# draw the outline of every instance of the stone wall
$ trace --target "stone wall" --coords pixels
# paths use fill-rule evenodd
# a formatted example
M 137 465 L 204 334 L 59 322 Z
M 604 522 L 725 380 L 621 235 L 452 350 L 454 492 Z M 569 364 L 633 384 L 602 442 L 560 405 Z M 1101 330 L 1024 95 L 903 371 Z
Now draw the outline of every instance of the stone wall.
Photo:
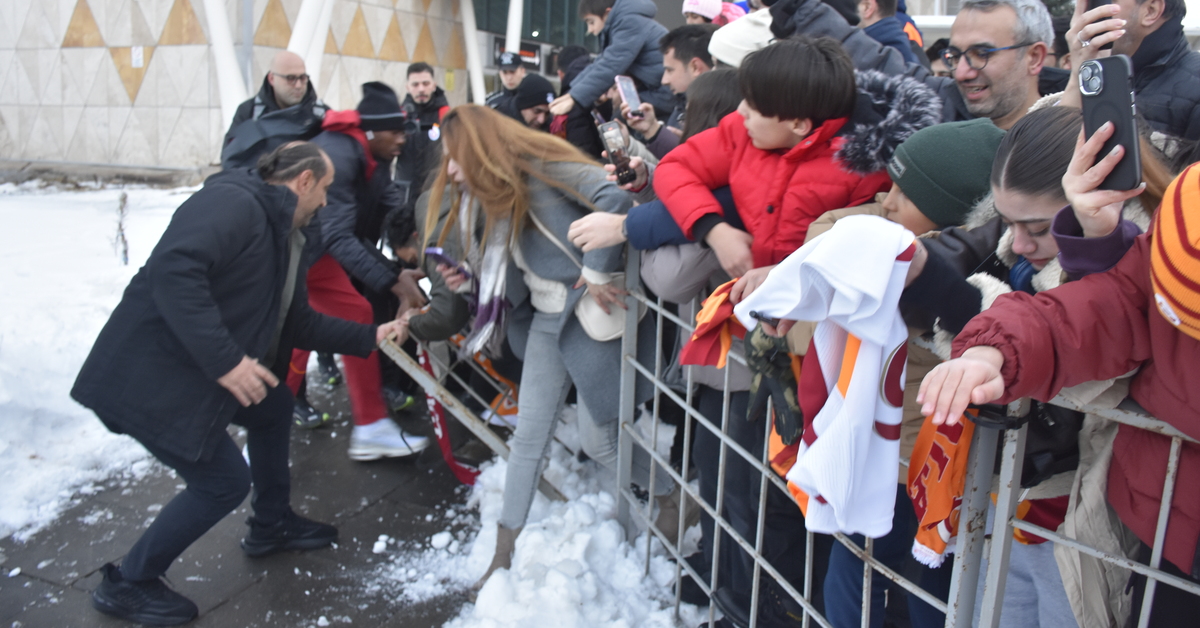
M 0 0 L 0 159 L 62 161 L 140 166 L 193 167 L 215 163 L 228 121 L 223 120 L 203 0 Z M 466 60 L 457 0 L 337 0 L 330 22 L 321 74 L 315 83 L 322 98 L 334 108 L 352 108 L 361 96 L 359 84 L 372 80 L 386 81 L 403 96 L 405 71 L 410 62 L 424 61 L 436 67 L 438 83 L 444 87 L 452 104 L 466 102 Z M 302 0 L 253 0 L 253 57 L 248 97 L 257 92 L 273 54 L 286 47 Z M 236 52 L 242 54 L 243 0 L 225 0 Z

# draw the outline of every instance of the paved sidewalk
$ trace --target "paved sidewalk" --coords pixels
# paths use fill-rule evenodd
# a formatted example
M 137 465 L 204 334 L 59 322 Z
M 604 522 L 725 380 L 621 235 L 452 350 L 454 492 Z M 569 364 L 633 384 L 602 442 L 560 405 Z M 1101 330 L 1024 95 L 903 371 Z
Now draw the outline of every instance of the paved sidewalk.
M 464 590 L 407 606 L 397 601 L 395 587 L 375 587 L 369 592 L 364 582 L 379 581 L 375 571 L 388 558 L 371 553 L 373 544 L 381 533 L 400 540 L 424 542 L 433 534 L 447 528 L 446 506 L 466 503 L 467 492 L 448 471 L 435 444 L 414 459 L 354 463 L 347 458 L 350 423 L 344 385 L 333 389 L 310 385 L 310 401 L 335 413 L 334 428 L 292 432 L 293 507 L 301 514 L 337 525 L 341 536 L 336 548 L 251 559 L 244 555 L 237 544 L 245 534 L 249 500 L 190 548 L 167 574 L 174 587 L 199 605 L 201 615 L 190 627 L 315 627 L 323 615 L 331 626 L 422 628 L 443 625 L 467 600 Z M 56 522 L 23 544 L 8 538 L 0 540 L 0 626 L 31 628 L 115 627 L 132 625 L 103 616 L 90 607 L 90 592 L 100 580 L 99 567 L 107 561 L 118 561 L 163 504 L 181 488 L 183 483 L 155 462 L 155 470 L 137 482 L 114 480 L 63 514 Z M 403 423 L 408 429 L 432 434 L 423 418 L 417 417 Z

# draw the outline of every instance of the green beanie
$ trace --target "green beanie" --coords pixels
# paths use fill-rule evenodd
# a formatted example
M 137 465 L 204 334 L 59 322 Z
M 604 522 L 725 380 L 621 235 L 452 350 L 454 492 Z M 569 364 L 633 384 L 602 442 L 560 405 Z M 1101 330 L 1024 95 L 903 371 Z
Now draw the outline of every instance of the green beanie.
M 939 124 L 919 130 L 898 146 L 887 168 L 892 180 L 924 215 L 940 227 L 945 227 L 962 224 L 976 202 L 989 191 L 989 180 L 995 155 L 1005 133 L 987 118 L 967 121 Z

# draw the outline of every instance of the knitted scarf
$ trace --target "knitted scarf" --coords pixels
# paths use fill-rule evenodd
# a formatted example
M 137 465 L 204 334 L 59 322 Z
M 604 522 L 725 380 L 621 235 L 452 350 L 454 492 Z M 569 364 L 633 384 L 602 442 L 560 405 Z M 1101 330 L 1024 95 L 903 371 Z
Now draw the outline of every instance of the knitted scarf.
M 507 313 L 511 306 L 506 297 L 506 276 L 509 259 L 509 242 L 512 222 L 506 219 L 494 221 L 484 243 L 476 247 L 473 235 L 474 226 L 481 208 L 465 193 L 461 200 L 458 223 L 468 268 L 477 269 L 471 301 L 474 312 L 471 328 L 463 344 L 462 353 L 466 355 L 481 353 L 490 357 L 497 357 L 501 354 L 507 320 Z

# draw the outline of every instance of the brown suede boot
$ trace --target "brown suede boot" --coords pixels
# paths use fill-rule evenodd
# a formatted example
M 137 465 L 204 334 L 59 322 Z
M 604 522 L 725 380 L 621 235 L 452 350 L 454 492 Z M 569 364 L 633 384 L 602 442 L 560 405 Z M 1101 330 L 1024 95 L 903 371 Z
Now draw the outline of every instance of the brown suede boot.
M 476 592 L 480 590 L 495 571 L 502 568 L 508 570 L 511 566 L 511 561 L 515 546 L 515 542 L 520 533 L 522 528 L 509 529 L 497 523 L 497 536 L 495 553 L 492 561 L 482 578 L 473 585 L 472 589 Z
M 677 488 L 670 493 L 654 497 L 659 507 L 659 511 L 655 521 L 655 527 L 662 531 L 671 545 L 676 545 L 678 533 L 678 521 L 680 513 L 680 502 L 681 490 Z M 689 502 L 684 524 L 685 531 L 699 521 L 700 509 L 698 505 Z

